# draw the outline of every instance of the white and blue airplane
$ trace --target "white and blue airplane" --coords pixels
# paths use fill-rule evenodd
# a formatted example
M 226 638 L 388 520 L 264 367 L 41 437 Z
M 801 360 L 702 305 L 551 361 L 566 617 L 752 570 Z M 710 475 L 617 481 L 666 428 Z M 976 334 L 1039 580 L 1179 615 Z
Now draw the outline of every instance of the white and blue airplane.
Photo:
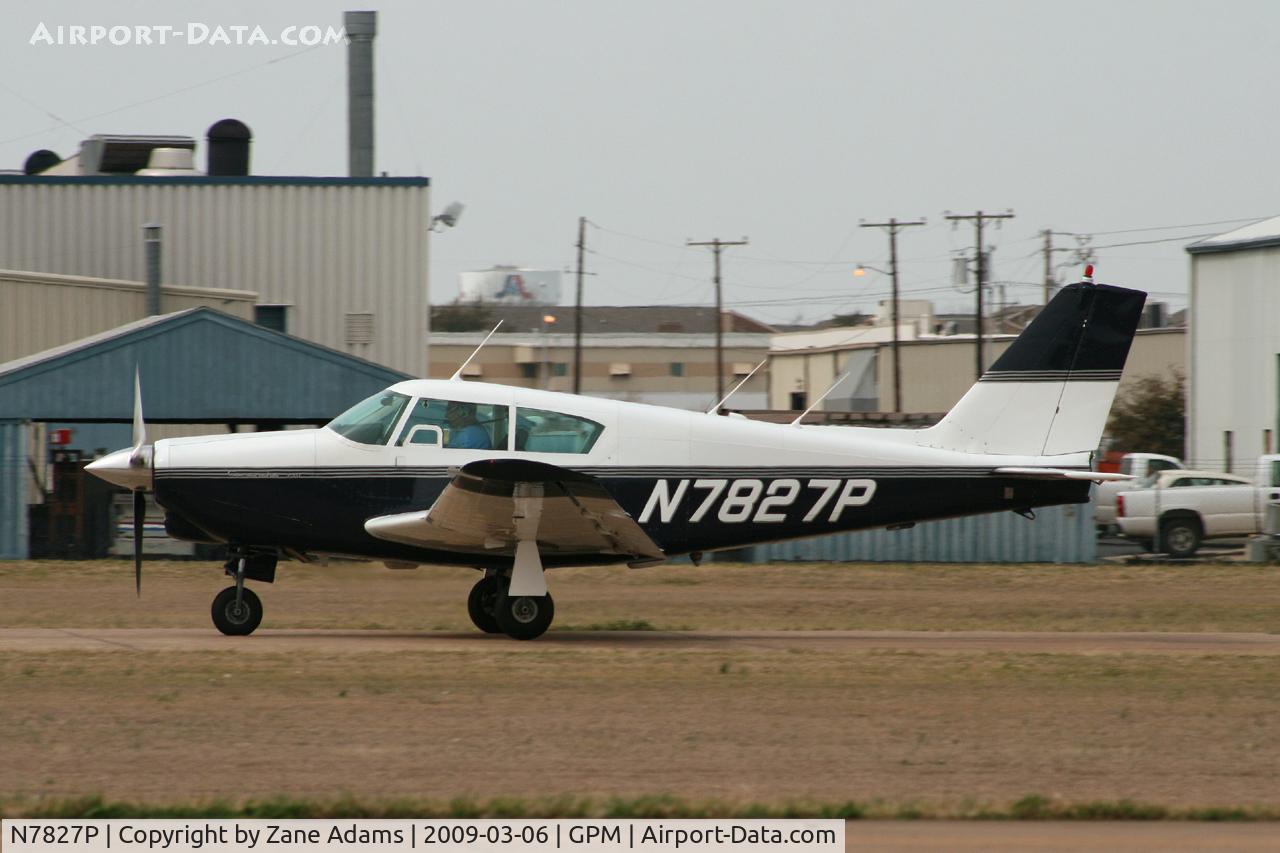
M 355 405 L 320 429 L 146 441 L 139 394 L 135 402 L 135 445 L 90 464 L 91 473 L 135 491 L 135 525 L 140 523 L 145 489 L 166 510 L 166 528 L 173 537 L 228 545 L 227 572 L 235 581 L 213 600 L 212 620 L 223 634 L 249 635 L 262 620 L 262 604 L 245 581 L 272 582 L 278 560 L 334 555 L 380 560 L 397 569 L 426 564 L 471 566 L 483 573 L 468 597 L 469 614 L 479 630 L 527 640 L 545 633 L 555 615 L 544 572 L 550 568 L 624 563 L 636 567 L 758 543 L 997 511 L 1031 512 L 1035 507 L 1088 502 L 1090 481 L 1121 477 L 1090 470 L 1144 303 L 1142 292 L 1090 282 L 1066 286 L 937 425 L 919 430 L 769 423 L 590 397 L 452 379 L 402 381 Z M 135 535 L 135 574 L 140 586 L 140 537 Z

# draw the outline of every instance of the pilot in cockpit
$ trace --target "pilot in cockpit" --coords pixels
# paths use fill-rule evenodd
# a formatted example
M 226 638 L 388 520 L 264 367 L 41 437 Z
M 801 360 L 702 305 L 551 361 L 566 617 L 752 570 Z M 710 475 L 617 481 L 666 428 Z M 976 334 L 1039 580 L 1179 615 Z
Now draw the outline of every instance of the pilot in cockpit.
M 445 446 L 451 448 L 492 449 L 492 442 L 486 429 L 478 423 L 475 404 L 462 402 L 450 401 L 446 410 L 446 419 L 450 428 L 448 440 Z

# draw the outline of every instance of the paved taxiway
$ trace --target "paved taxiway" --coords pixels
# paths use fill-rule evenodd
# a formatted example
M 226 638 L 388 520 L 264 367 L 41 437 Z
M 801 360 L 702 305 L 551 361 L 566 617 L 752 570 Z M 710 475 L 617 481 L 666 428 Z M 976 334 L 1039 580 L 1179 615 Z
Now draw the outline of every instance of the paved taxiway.
M 37 652 L 78 650 L 187 651 L 224 650 L 342 653 L 439 649 L 470 649 L 481 643 L 499 643 L 511 651 L 533 651 L 544 647 L 660 649 L 810 649 L 830 652 L 880 650 L 944 653 L 967 652 L 1006 652 L 1056 654 L 1185 654 L 1280 655 L 1280 635 L 1256 633 L 996 632 L 819 631 L 725 631 L 721 632 L 611 631 L 552 632 L 531 643 L 512 642 L 504 637 L 474 633 L 359 630 L 261 630 L 248 638 L 229 638 L 209 629 L 118 629 L 0 628 L 0 651 Z

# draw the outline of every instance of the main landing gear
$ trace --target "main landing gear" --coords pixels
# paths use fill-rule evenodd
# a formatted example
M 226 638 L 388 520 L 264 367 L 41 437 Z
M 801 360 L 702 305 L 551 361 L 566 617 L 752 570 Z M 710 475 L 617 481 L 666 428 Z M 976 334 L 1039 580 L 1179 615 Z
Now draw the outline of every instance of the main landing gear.
M 216 628 L 222 633 L 229 636 L 244 636 L 252 633 L 261 623 L 263 616 L 263 607 L 260 599 L 253 591 L 245 587 L 245 579 L 273 582 L 277 560 L 274 554 L 233 552 L 223 567 L 225 572 L 234 578 L 235 584 L 220 591 L 213 601 L 211 611 L 212 620 Z
M 535 639 L 547 631 L 554 619 L 554 601 L 544 587 L 542 595 L 510 595 L 511 578 L 491 570 L 473 586 L 468 599 L 468 611 L 474 625 L 485 633 L 503 633 L 514 639 L 521 640 Z

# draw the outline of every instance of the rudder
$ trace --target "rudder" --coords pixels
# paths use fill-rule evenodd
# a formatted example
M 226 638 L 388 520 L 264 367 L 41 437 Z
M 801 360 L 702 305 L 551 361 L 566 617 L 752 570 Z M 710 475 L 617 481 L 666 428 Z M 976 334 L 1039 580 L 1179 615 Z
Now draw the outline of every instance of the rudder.
M 1054 456 L 1095 450 L 1099 442 L 1142 311 L 1146 293 L 1107 285 L 1080 283 L 1065 286 L 980 378 L 940 423 L 917 434 L 920 445 L 976 453 L 1028 456 Z

